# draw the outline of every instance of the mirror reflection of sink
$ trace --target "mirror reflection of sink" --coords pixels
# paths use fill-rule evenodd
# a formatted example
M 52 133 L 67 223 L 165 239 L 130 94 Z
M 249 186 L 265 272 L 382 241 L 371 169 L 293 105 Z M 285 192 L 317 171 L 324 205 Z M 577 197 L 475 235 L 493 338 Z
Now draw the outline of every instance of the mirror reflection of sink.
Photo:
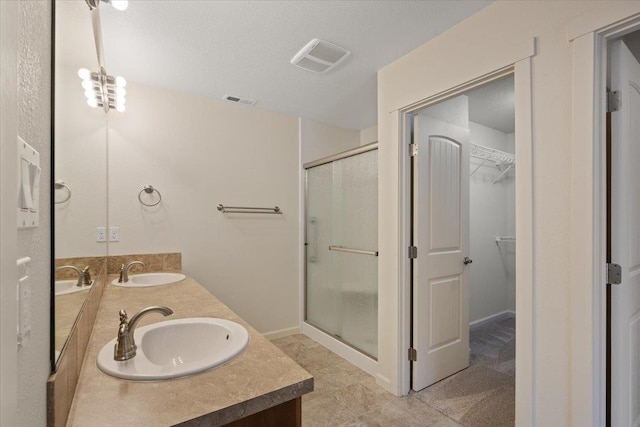
M 70 279 L 68 280 L 56 280 L 54 283 L 55 296 L 65 295 L 82 291 L 89 290 L 92 286 L 77 286 L 77 279 Z
M 146 287 L 172 284 L 182 280 L 186 277 L 184 274 L 167 272 L 160 272 L 158 273 L 146 273 L 129 275 L 129 281 L 124 283 L 119 283 L 117 278 L 113 280 L 112 284 L 116 286 L 127 287 Z
M 97 366 L 107 374 L 118 378 L 143 381 L 178 378 L 206 371 L 229 361 L 241 353 L 247 346 L 249 339 L 248 331 L 241 325 L 229 320 L 216 318 L 187 318 L 161 322 L 137 328 L 134 333 L 137 350 L 136 356 L 126 361 L 114 361 L 114 353 L 115 339 L 108 342 L 100 351 L 97 358 Z

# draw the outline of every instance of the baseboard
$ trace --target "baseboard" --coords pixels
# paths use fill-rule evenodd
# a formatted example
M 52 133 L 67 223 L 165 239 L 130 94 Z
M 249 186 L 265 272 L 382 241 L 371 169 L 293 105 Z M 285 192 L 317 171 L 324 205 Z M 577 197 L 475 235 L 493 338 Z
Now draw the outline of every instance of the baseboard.
M 397 396 L 400 396 L 397 392 L 397 390 L 393 390 L 392 385 L 390 379 L 386 377 L 379 373 L 375 375 L 377 385 L 378 385 L 387 391 Z
M 482 318 L 469 323 L 469 328 L 479 327 L 491 322 L 505 318 L 510 318 L 515 317 L 515 312 L 511 310 L 507 310 Z
M 300 334 L 300 328 L 298 327 L 291 327 L 293 328 L 289 328 L 268 332 L 262 334 L 262 335 L 269 340 L 272 340 L 292 335 L 299 334 Z

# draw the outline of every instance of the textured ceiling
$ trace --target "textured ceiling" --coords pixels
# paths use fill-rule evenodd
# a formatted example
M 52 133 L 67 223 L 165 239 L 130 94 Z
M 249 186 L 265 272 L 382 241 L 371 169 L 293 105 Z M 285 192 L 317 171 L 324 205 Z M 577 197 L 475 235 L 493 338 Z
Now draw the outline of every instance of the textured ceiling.
M 119 12 L 104 4 L 101 9 L 107 70 L 111 74 L 121 75 L 131 81 L 219 99 L 226 94 L 258 100 L 256 107 L 317 120 L 338 126 L 359 130 L 377 123 L 377 70 L 390 63 L 488 5 L 489 1 L 168 1 L 131 0 L 128 10 Z M 313 38 L 321 38 L 349 49 L 353 53 L 345 62 L 327 74 L 313 74 L 292 66 L 289 61 L 297 51 Z

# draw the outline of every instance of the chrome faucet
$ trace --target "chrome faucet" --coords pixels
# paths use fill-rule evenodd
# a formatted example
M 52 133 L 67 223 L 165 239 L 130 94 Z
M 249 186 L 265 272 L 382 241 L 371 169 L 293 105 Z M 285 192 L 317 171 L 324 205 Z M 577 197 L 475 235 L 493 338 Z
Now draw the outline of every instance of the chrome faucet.
M 127 312 L 122 308 L 119 313 L 120 319 L 120 323 L 118 331 L 117 341 L 114 348 L 114 360 L 119 361 L 123 361 L 131 359 L 135 357 L 137 348 L 134 338 L 134 333 L 138 322 L 143 316 L 152 312 L 159 312 L 166 316 L 174 313 L 170 308 L 161 306 L 151 306 L 140 311 L 132 317 L 130 321 L 127 320 Z
M 89 271 L 89 267 L 87 265 L 81 272 L 77 267 L 70 265 L 67 265 L 56 268 L 56 271 L 59 271 L 63 269 L 71 269 L 75 271 L 78 275 L 78 279 L 76 285 L 77 286 L 89 286 L 93 283 L 91 279 L 91 276 Z
M 133 261 L 125 265 L 126 264 L 121 264 L 120 275 L 118 281 L 120 283 L 124 283 L 128 282 L 128 272 L 129 268 L 133 265 L 138 265 L 145 266 L 144 262 L 138 261 Z

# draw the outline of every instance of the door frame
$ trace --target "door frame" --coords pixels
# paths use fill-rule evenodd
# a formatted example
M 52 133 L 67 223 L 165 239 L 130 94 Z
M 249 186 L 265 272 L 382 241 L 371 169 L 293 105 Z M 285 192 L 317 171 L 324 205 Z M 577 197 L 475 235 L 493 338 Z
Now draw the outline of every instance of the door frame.
M 518 164 L 516 168 L 516 285 L 516 355 L 516 425 L 533 425 L 534 374 L 533 355 L 534 349 L 533 340 L 534 336 L 533 323 L 534 302 L 533 279 L 533 170 L 532 125 L 531 58 L 527 57 L 512 64 L 400 109 L 393 114 L 394 127 L 399 130 L 399 170 L 400 182 L 399 231 L 400 238 L 399 259 L 400 303 L 401 307 L 399 325 L 401 329 L 400 340 L 400 352 L 410 347 L 412 332 L 412 271 L 411 262 L 407 255 L 407 249 L 411 241 L 412 226 L 411 189 L 411 158 L 409 154 L 411 115 L 419 110 L 439 102 L 459 95 L 469 90 L 508 76 L 514 75 L 516 132 L 515 141 Z M 410 391 L 411 364 L 406 356 L 400 358 L 399 374 L 399 387 L 402 394 L 406 394 Z
M 607 55 L 607 45 L 610 40 L 640 29 L 640 14 L 636 13 L 621 19 L 617 17 L 605 17 L 610 21 L 605 25 L 580 19 L 571 23 L 569 30 L 569 40 L 572 44 L 574 68 L 573 73 L 572 115 L 573 137 L 573 211 L 572 250 L 573 266 L 583 264 L 585 260 L 591 260 L 592 269 L 573 269 L 572 303 L 573 307 L 572 320 L 573 353 L 572 358 L 572 385 L 573 395 L 572 416 L 574 425 L 607 425 L 607 395 L 606 314 L 607 296 L 606 287 L 607 193 L 606 122 Z M 590 292 L 585 291 L 585 284 L 589 284 Z

